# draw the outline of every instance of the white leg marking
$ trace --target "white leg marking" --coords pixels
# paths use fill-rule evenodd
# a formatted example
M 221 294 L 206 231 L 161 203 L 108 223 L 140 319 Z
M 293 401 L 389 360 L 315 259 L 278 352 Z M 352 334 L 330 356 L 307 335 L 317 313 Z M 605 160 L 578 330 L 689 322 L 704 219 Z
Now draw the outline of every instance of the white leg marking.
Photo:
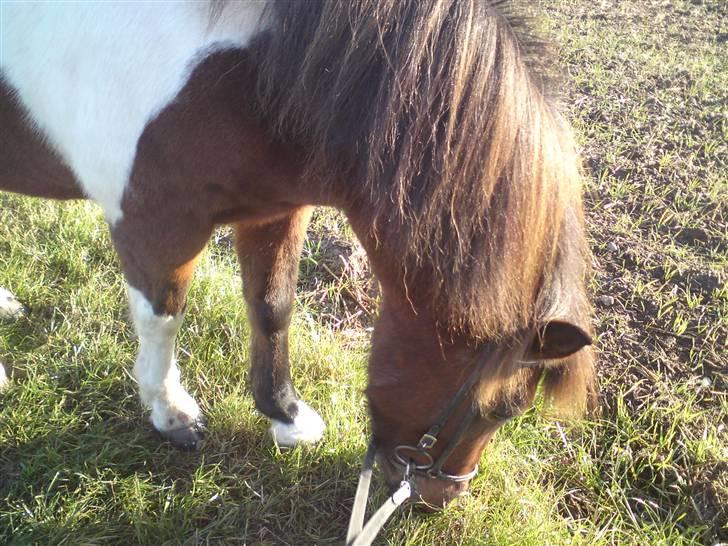
M 0 319 L 6 320 L 17 319 L 24 315 L 26 311 L 24 306 L 19 302 L 11 292 L 1 287 L 0 288 Z M 10 383 L 4 367 L 2 363 L 0 363 L 0 391 Z
M 271 419 L 271 426 L 269 431 L 275 442 L 279 445 L 285 447 L 292 447 L 300 443 L 316 443 L 322 438 L 325 427 L 325 423 L 318 413 L 304 402 L 299 400 L 297 403 L 298 411 L 293 423 L 290 424 L 284 423 L 275 419 Z
M 128 289 L 130 306 L 135 327 L 140 343 L 139 353 L 133 371 L 138 382 L 141 401 L 151 409 L 151 421 L 158 431 L 168 431 L 183 428 L 193 424 L 200 417 L 200 411 L 196 402 L 186 391 L 180 383 L 180 374 L 174 355 L 175 338 L 182 321 L 182 315 L 172 316 L 159 316 L 155 314 L 151 304 L 140 292 L 129 285 Z
M 0 319 L 13 319 L 20 318 L 25 312 L 24 306 L 17 300 L 13 294 L 0 286 Z

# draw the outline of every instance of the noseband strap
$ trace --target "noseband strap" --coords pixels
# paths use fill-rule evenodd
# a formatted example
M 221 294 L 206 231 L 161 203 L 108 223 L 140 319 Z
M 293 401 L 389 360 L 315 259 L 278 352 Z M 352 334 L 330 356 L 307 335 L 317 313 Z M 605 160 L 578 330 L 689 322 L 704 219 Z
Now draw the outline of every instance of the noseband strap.
M 483 368 L 488 359 L 486 354 L 482 354 L 474 370 L 430 428 L 418 441 L 417 446 L 399 445 L 394 449 L 394 459 L 389 460 L 396 465 L 403 468 L 403 478 L 398 488 L 372 516 L 364 526 L 364 521 L 376 451 L 376 444 L 372 440 L 368 447 L 361 470 L 346 539 L 346 546 L 369 546 L 381 529 L 397 508 L 413 497 L 415 490 L 415 476 L 419 475 L 454 482 L 462 482 L 471 480 L 478 472 L 478 466 L 468 473 L 460 475 L 447 474 L 441 468 L 458 445 L 478 412 L 478 408 L 470 408 L 456 430 L 450 442 L 435 462 L 430 452 L 438 440 L 438 436 L 449 419 L 479 379 Z M 406 454 L 418 454 L 426 463 L 417 463 Z

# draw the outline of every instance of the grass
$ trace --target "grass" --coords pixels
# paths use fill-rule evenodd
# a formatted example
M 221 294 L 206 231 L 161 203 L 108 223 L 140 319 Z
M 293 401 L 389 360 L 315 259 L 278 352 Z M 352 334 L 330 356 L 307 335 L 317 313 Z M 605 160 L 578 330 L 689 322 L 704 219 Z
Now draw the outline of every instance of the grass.
M 382 544 L 635 544 L 711 544 L 728 541 L 728 385 L 726 380 L 728 319 L 727 153 L 728 21 L 722 1 L 602 2 L 540 0 L 543 28 L 561 48 L 568 107 L 580 138 L 589 176 L 587 198 L 591 243 L 595 256 L 595 299 L 604 412 L 601 419 L 567 430 L 531 411 L 503 428 L 486 451 L 471 495 L 441 515 L 427 516 L 406 509 L 385 528 Z M 255 414 L 246 382 L 248 330 L 235 261 L 226 231 L 219 231 L 203 259 L 190 294 L 189 311 L 178 343 L 183 379 L 209 416 L 209 434 L 198 453 L 181 453 L 158 441 L 140 408 L 129 371 L 136 352 L 118 266 L 98 211 L 88 203 L 58 204 L 3 194 L 0 198 L 0 281 L 32 309 L 29 318 L 0 324 L 0 357 L 12 372 L 12 386 L 0 396 L 0 543 L 82 544 L 121 543 L 341 544 L 366 440 L 367 413 L 363 395 L 368 335 L 377 295 L 362 253 L 340 215 L 320 210 L 313 221 L 301 265 L 301 278 L 291 339 L 294 379 L 304 398 L 323 414 L 329 429 L 318 447 L 279 451 L 265 434 L 266 422 Z

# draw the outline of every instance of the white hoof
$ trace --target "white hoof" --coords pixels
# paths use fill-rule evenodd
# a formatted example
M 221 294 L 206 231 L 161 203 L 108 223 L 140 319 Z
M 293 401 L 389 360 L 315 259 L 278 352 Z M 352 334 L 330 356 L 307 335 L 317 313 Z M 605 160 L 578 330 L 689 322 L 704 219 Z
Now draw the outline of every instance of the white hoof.
M 316 443 L 322 438 L 325 428 L 325 424 L 320 415 L 304 402 L 299 400 L 297 403 L 298 412 L 293 423 L 284 423 L 275 419 L 271 419 L 271 426 L 269 431 L 277 445 L 284 447 L 293 447 L 300 443 Z
M 0 390 L 1 390 L 6 387 L 9 383 L 9 381 L 6 375 L 6 373 L 3 365 L 0 362 Z
M 25 307 L 17 300 L 13 294 L 0 286 L 0 319 L 15 319 L 19 318 L 25 314 Z

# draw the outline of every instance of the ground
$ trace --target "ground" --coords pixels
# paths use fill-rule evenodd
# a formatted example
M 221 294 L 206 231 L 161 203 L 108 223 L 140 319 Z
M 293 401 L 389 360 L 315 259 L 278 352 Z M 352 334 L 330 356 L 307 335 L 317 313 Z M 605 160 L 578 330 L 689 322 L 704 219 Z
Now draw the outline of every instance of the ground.
M 723 0 L 606 1 L 542 0 L 530 4 L 541 15 L 540 28 L 555 44 L 565 108 L 576 129 L 585 161 L 587 213 L 594 274 L 592 285 L 602 398 L 602 415 L 579 426 L 562 425 L 531 412 L 503 428 L 484 455 L 471 495 L 441 515 L 427 516 L 406 509 L 387 526 L 381 544 L 714 544 L 728 541 L 728 104 L 728 8 Z M 341 544 L 366 443 L 367 415 L 363 395 L 369 327 L 376 310 L 376 285 L 370 278 L 365 256 L 340 215 L 323 209 L 314 218 L 305 247 L 292 338 L 294 377 L 304 397 L 323 414 L 330 428 L 319 446 L 280 452 L 265 435 L 266 422 L 256 415 L 246 383 L 248 329 L 227 231 L 219 231 L 203 261 L 191 293 L 188 316 L 179 342 L 183 377 L 209 416 L 209 434 L 200 452 L 181 453 L 158 441 L 141 411 L 129 373 L 135 350 L 117 264 L 98 212 L 90 203 L 61 204 L 4 195 L 0 197 L 0 285 L 11 289 L 31 311 L 25 320 L 0 322 L 0 359 L 8 365 L 13 383 L 0 397 L 0 543 L 122 543 Z

